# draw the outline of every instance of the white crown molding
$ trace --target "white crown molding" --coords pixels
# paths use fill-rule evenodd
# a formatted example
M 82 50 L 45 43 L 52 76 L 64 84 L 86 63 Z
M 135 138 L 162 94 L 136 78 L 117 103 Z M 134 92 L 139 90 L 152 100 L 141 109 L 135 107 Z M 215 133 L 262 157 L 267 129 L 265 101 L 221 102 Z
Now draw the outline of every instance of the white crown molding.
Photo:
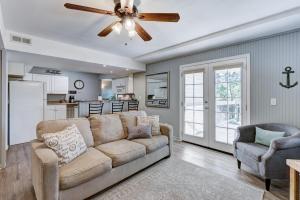
M 135 60 L 146 63 L 152 63 L 173 58 L 211 49 L 228 45 L 248 40 L 254 39 L 284 32 L 300 28 L 300 6 L 292 9 L 276 14 L 263 18 L 240 25 L 216 32 L 197 38 L 175 45 L 145 54 L 134 58 Z

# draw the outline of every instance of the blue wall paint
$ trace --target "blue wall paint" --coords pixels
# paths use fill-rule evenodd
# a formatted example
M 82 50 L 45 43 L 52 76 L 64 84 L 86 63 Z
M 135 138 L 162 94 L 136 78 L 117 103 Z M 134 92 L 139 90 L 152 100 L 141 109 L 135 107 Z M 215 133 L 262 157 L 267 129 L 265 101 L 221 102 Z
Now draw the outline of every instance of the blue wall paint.
M 179 69 L 180 65 L 233 56 L 250 53 L 251 59 L 251 123 L 270 122 L 278 122 L 290 124 L 300 127 L 300 85 L 290 90 L 279 87 L 279 82 L 285 80 L 281 73 L 286 66 L 291 66 L 297 73 L 293 75 L 292 82 L 300 80 L 300 31 L 297 32 L 287 33 L 258 40 L 246 42 L 222 48 L 204 52 L 147 65 L 147 73 L 170 72 L 170 109 L 161 109 L 147 108 L 147 112 L 151 114 L 160 114 L 162 122 L 171 123 L 174 127 L 174 133 L 175 137 L 179 137 Z M 277 98 L 277 106 L 270 106 L 270 100 L 272 97 Z

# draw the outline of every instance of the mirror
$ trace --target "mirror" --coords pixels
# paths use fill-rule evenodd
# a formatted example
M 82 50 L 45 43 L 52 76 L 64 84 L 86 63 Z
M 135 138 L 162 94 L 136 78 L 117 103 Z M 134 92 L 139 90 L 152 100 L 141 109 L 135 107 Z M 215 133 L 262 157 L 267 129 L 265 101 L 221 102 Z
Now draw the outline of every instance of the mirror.
M 150 107 L 169 108 L 169 75 L 168 71 L 163 73 L 147 75 L 146 76 L 146 106 Z

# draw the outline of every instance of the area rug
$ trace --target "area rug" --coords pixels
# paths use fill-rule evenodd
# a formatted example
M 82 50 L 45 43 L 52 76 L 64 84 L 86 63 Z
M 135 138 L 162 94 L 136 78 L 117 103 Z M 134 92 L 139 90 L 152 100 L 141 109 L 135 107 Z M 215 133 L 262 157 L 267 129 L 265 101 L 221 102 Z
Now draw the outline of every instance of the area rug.
M 262 200 L 263 198 L 264 191 L 244 183 L 212 172 L 207 169 L 202 168 L 178 159 L 171 158 L 162 161 L 159 163 L 141 172 L 114 186 L 110 189 L 91 199 L 96 200 Z

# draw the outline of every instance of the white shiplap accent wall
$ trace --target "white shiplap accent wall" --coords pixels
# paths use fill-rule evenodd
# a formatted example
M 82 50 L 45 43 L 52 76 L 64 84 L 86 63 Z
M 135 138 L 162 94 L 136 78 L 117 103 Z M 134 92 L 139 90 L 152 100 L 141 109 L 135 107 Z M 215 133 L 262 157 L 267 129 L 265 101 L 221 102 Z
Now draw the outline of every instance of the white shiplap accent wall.
M 200 53 L 189 56 L 182 57 L 148 65 L 146 70 L 149 74 L 168 71 L 170 72 L 170 94 L 171 98 L 170 105 L 170 109 L 147 108 L 147 112 L 151 114 L 159 114 L 161 117 L 161 121 L 169 123 L 174 126 L 174 133 L 175 137 L 179 137 L 179 69 L 180 65 L 227 57 L 250 53 L 251 67 L 251 123 L 274 122 L 286 123 L 300 127 L 300 85 L 291 89 L 285 89 L 278 85 L 280 81 L 285 82 L 282 72 L 286 66 L 290 66 L 297 72 L 292 75 L 291 83 L 297 80 L 300 84 L 300 31 L 296 31 L 261 39 L 221 48 Z M 277 106 L 270 106 L 270 98 L 277 98 Z

